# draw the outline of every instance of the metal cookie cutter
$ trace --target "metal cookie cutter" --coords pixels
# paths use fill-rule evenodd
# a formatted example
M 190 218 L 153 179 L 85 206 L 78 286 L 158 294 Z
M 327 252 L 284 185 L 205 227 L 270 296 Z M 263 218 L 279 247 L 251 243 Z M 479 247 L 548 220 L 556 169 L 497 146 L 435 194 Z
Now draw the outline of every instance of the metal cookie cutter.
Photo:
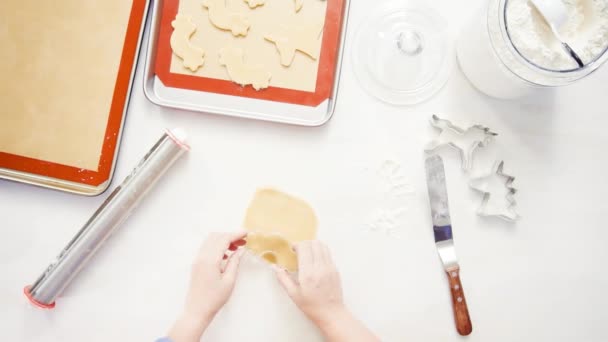
M 511 222 L 519 219 L 519 215 L 515 212 L 516 203 L 514 196 L 518 190 L 512 187 L 515 177 L 503 173 L 504 161 L 499 161 L 494 166 L 492 172 L 488 175 L 481 177 L 472 179 L 469 184 L 471 188 L 482 193 L 483 197 L 482 203 L 477 212 L 478 216 L 489 217 L 498 217 Z M 498 191 L 494 190 L 497 188 L 501 189 Z
M 493 132 L 488 128 L 481 125 L 475 125 L 470 127 L 465 130 L 455 125 L 451 122 L 447 120 L 439 118 L 436 114 L 431 117 L 431 125 L 440 131 L 439 135 L 426 146 L 425 152 L 432 152 L 443 146 L 449 146 L 459 151 L 461 158 L 463 171 L 467 171 L 472 168 L 473 156 L 474 151 L 479 147 L 484 147 L 498 134 Z

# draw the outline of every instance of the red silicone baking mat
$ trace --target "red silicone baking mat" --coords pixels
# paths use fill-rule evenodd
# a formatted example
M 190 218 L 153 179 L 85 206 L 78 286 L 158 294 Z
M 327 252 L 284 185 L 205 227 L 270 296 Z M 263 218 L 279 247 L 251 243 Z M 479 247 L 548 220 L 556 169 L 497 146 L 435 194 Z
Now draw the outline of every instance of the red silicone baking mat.
M 22 138 L 7 137 L 0 146 L 0 171 L 5 170 L 3 177 L 20 181 L 19 174 L 25 175 L 26 182 L 57 188 L 61 188 L 62 181 L 96 187 L 108 182 L 111 176 L 130 90 L 141 34 L 148 3 L 148 0 L 135 0 L 126 4 L 120 0 L 110 0 L 103 4 L 87 4 L 86 12 L 77 6 L 86 6 L 76 1 L 67 1 L 56 4 L 57 11 L 70 11 L 64 16 L 90 15 L 90 20 L 83 18 L 73 19 L 83 26 L 88 22 L 90 26 L 100 20 L 106 25 L 116 25 L 116 30 L 99 31 L 110 33 L 106 38 L 92 30 L 89 35 L 70 36 L 75 45 L 71 46 L 71 53 L 59 53 L 55 55 L 70 56 L 65 60 L 53 61 L 54 66 L 50 68 L 46 65 L 39 67 L 45 74 L 36 76 L 51 84 L 68 84 L 67 75 L 79 74 L 78 70 L 69 70 L 71 61 L 79 56 L 78 49 L 89 49 L 86 53 L 103 54 L 117 53 L 107 56 L 117 68 L 113 70 L 95 70 L 91 65 L 91 73 L 110 73 L 115 80 L 113 90 L 111 80 L 106 95 L 99 96 L 95 93 L 87 93 L 87 89 L 97 89 L 94 84 L 82 84 L 72 85 L 70 90 L 47 89 L 48 93 L 58 94 L 62 99 L 53 98 L 53 108 L 44 108 L 44 103 L 39 104 L 36 111 L 28 110 L 29 122 L 23 123 L 23 116 L 18 113 L 0 114 L 0 122 L 6 128 L 13 125 L 23 130 Z M 70 156 L 78 152 L 80 147 L 80 138 L 86 137 L 92 126 L 99 136 L 98 149 L 92 148 L 91 161 L 79 165 L 79 161 L 69 162 Z M 47 128 L 47 140 L 39 139 L 31 133 L 37 130 L 43 132 L 45 128 L 36 123 L 37 118 L 47 120 L 49 115 L 54 115 L 52 122 L 65 129 Z M 64 155 L 57 158 L 38 157 L 45 154 L 39 152 L 47 149 L 48 155 L 61 155 L 45 146 L 46 141 L 52 143 L 62 139 Z M 95 43 L 95 39 L 113 39 L 122 44 L 112 51 L 99 51 L 99 42 Z M 21 2 L 9 0 L 7 4 L 17 10 L 37 5 L 30 0 Z M 43 43 L 56 49 L 65 44 L 60 37 L 46 37 Z M 51 17 L 43 19 L 52 23 L 58 32 L 69 28 L 70 20 L 61 24 Z M 113 19 L 102 15 L 100 9 L 109 12 L 120 9 L 121 15 Z M 108 99 L 102 107 L 107 108 L 96 114 L 89 113 L 100 109 L 92 99 Z M 37 81 L 31 79 L 16 79 L 14 87 Z M 21 100 L 14 108 L 30 109 L 27 101 Z M 68 129 L 79 133 L 70 138 L 65 139 Z M 74 108 L 74 102 L 82 104 L 83 108 Z M 49 95 L 40 93 L 30 95 L 38 97 Z M 41 11 L 40 15 L 51 15 L 46 11 Z M 62 116 L 61 112 L 66 113 L 70 112 L 69 116 Z M 54 56 L 51 48 L 49 54 L 49 58 Z M 19 38 L 9 36 L 8 41 Z M 14 152 L 26 149 L 27 153 Z M 61 70 L 71 71 L 62 75 Z
M 170 38 L 173 31 L 171 24 L 178 11 L 179 5 L 179 0 L 165 0 L 163 5 L 159 32 L 155 72 L 165 86 L 176 88 L 222 94 L 294 104 L 316 107 L 330 97 L 333 88 L 336 75 L 336 65 L 340 47 L 341 31 L 345 5 L 345 0 L 327 0 L 327 7 L 321 49 L 318 66 L 317 80 L 314 92 L 303 91 L 270 86 L 269 88 L 258 91 L 249 86 L 243 87 L 230 81 L 212 78 L 181 74 L 171 72 L 172 50 L 170 44 Z

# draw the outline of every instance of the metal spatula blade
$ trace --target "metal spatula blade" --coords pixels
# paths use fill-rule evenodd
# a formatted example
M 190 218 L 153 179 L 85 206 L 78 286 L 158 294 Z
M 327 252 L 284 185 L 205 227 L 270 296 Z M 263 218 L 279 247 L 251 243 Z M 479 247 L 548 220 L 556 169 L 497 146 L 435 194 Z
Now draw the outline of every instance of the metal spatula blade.
M 571 46 L 563 40 L 558 30 L 568 21 L 568 15 L 566 5 L 560 0 L 529 0 L 530 2 L 537 10 L 550 27 L 554 35 L 560 42 L 563 48 L 576 63 L 580 67 L 584 67 L 582 60 L 578 54 L 573 50 Z

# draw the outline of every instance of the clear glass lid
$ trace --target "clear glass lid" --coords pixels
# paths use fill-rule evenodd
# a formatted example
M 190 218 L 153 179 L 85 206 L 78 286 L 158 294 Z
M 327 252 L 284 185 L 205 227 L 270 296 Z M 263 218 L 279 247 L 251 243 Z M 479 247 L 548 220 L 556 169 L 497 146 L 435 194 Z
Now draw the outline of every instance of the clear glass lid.
M 359 28 L 355 37 L 352 58 L 356 76 L 364 89 L 374 96 L 385 102 L 398 105 L 410 105 L 422 102 L 430 98 L 445 85 L 449 77 L 453 64 L 452 48 L 448 37 L 446 21 L 434 10 L 424 7 L 404 7 L 400 4 L 393 4 L 379 10 L 367 18 Z

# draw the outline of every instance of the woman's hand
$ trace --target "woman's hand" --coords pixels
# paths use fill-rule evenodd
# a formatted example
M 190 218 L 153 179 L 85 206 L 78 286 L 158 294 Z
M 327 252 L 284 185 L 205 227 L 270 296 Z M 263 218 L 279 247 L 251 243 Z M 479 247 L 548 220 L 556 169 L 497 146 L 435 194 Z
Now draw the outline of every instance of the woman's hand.
M 294 247 L 298 257 L 298 274 L 297 281 L 293 280 L 285 269 L 275 268 L 278 279 L 294 302 L 310 320 L 318 326 L 327 341 L 372 342 L 380 341 L 377 337 L 350 313 L 344 304 L 340 277 L 337 268 L 333 262 L 328 247 L 319 241 L 303 241 Z
M 184 311 L 171 330 L 169 336 L 174 342 L 199 341 L 202 334 L 213 318 L 228 300 L 233 290 L 236 279 L 239 264 L 243 251 L 240 247 L 244 245 L 245 232 L 237 233 L 211 233 L 204 242 L 192 266 L 190 287 L 188 292 Z
M 317 240 L 301 242 L 294 247 L 298 257 L 298 282 L 294 281 L 285 270 L 277 269 L 277 275 L 279 280 L 296 305 L 302 310 L 304 314 L 316 324 L 320 325 L 329 320 L 336 315 L 346 311 L 343 301 L 341 282 L 338 271 L 332 260 L 329 250 L 326 245 Z

